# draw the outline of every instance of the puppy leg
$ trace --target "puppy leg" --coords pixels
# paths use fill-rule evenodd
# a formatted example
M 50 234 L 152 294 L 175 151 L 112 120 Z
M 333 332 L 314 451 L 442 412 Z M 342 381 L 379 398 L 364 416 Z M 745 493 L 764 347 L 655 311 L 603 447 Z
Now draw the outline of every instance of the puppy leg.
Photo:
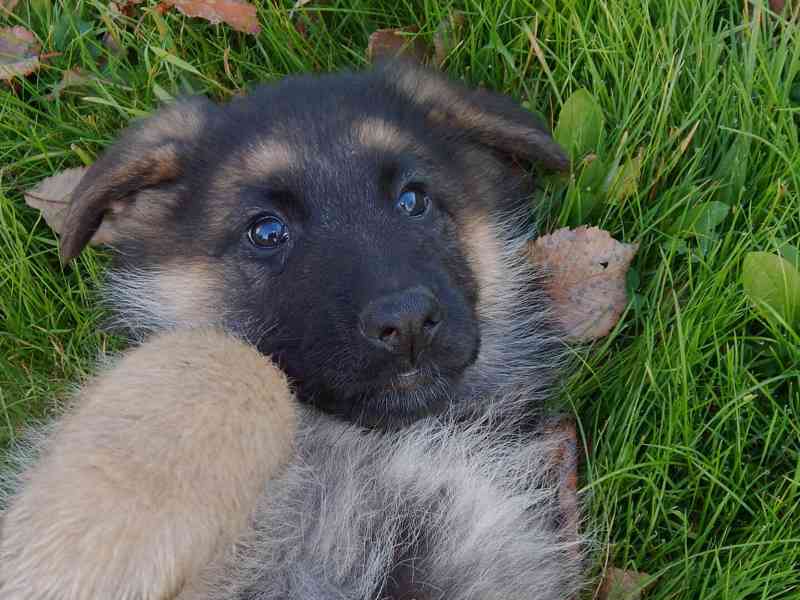
M 118 364 L 82 389 L 75 406 L 62 420 L 38 463 L 24 475 L 23 485 L 5 513 L 0 548 L 0 600 L 154 600 L 171 598 L 215 556 L 226 548 L 244 528 L 267 481 L 290 456 L 296 419 L 294 404 L 284 374 L 253 348 L 220 332 L 196 330 L 166 333 L 125 354 Z

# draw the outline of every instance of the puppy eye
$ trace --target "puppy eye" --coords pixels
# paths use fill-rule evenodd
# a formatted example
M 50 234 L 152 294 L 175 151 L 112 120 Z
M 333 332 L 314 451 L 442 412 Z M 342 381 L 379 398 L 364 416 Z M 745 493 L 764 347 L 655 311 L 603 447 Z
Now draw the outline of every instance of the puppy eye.
M 270 216 L 259 219 L 252 225 L 248 233 L 249 240 L 254 246 L 267 249 L 276 249 L 287 242 L 289 238 L 289 230 L 286 224 L 280 219 L 274 216 Z
M 400 195 L 396 204 L 397 209 L 403 214 L 410 217 L 421 217 L 427 212 L 431 203 L 429 196 L 419 191 L 413 190 L 405 190 Z

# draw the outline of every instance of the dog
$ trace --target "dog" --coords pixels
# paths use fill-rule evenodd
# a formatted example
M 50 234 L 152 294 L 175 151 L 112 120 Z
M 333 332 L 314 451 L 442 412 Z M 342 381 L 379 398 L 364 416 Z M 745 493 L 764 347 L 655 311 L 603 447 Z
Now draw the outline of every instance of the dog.
M 200 98 L 181 100 L 128 129 L 87 172 L 73 194 L 60 239 L 62 258 L 69 262 L 100 232 L 115 250 L 104 293 L 118 327 L 140 342 L 83 387 L 66 413 L 30 451 L 4 515 L 0 543 L 0 599 L 342 599 L 365 600 L 570 599 L 582 585 L 584 543 L 559 510 L 555 436 L 541 436 L 545 401 L 557 380 L 564 346 L 543 289 L 544 276 L 530 265 L 525 251 L 531 232 L 532 165 L 563 171 L 569 161 L 542 123 L 505 95 L 464 86 L 428 69 L 394 61 L 366 71 L 288 77 L 221 106 Z

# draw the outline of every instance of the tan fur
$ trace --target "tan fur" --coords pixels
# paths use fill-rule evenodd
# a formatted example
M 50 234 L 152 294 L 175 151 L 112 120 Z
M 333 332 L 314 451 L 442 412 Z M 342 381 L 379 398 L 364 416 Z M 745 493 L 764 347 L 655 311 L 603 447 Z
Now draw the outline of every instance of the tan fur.
M 454 103 L 463 104 L 460 98 L 448 81 L 405 65 L 398 64 L 393 76 L 392 81 L 398 89 L 412 101 L 420 103 L 428 103 L 433 102 L 441 106 L 446 106 Z
M 212 184 L 214 193 L 230 193 L 238 188 L 242 181 L 262 181 L 271 174 L 289 170 L 298 160 L 296 153 L 288 144 L 275 140 L 264 140 L 225 159 L 214 176 L 214 180 Z
M 353 138 L 362 145 L 370 149 L 378 151 L 398 151 L 413 145 L 413 141 L 408 134 L 403 132 L 390 123 L 382 119 L 376 118 L 367 118 L 353 125 L 352 132 Z
M 223 285 L 222 277 L 211 264 L 199 262 L 182 262 L 167 266 L 157 276 L 156 286 L 159 296 L 157 300 L 167 306 L 174 316 L 173 322 L 184 324 L 195 324 L 212 323 L 218 320 L 220 301 L 219 295 Z
M 172 598 L 212 557 L 224 551 L 243 529 L 266 482 L 290 456 L 296 419 L 293 401 L 285 376 L 254 349 L 225 334 L 203 329 L 162 334 L 123 356 L 115 366 L 84 387 L 73 410 L 62 421 L 48 447 L 52 448 L 26 476 L 24 486 L 7 511 L 0 543 L 0 599 L 5 600 L 151 600 Z
M 496 234 L 492 229 L 488 214 L 477 211 L 462 221 L 459 230 L 459 236 L 472 272 L 478 280 L 478 287 L 480 291 L 479 308 L 496 300 L 502 286 L 502 275 L 503 271 L 500 267 L 503 263 L 502 248 Z
M 248 172 L 257 176 L 264 177 L 274 172 L 288 170 L 297 160 L 296 154 L 290 146 L 284 143 L 276 141 L 266 141 L 257 145 L 242 156 L 242 167 Z
M 290 171 L 299 161 L 296 151 L 288 144 L 282 141 L 271 139 L 259 142 L 226 158 L 214 174 L 213 180 L 211 184 L 211 194 L 224 197 L 240 193 L 241 184 L 251 182 L 262 182 L 272 174 Z M 210 221 L 223 227 L 232 216 L 231 207 L 222 202 L 209 208 L 213 211 Z

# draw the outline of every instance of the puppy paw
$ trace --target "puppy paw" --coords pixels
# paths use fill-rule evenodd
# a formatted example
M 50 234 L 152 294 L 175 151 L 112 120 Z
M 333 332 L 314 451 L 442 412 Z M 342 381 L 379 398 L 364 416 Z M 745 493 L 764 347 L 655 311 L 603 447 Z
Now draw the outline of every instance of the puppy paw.
M 0 600 L 86 600 L 90 599 L 155 600 L 171 598 L 244 529 L 263 487 L 290 456 L 296 419 L 294 402 L 284 374 L 256 350 L 221 332 L 204 330 L 165 333 L 124 355 L 117 364 L 88 384 L 79 394 L 75 408 L 62 419 L 38 463 L 23 475 L 23 485 L 3 516 L 0 544 Z

